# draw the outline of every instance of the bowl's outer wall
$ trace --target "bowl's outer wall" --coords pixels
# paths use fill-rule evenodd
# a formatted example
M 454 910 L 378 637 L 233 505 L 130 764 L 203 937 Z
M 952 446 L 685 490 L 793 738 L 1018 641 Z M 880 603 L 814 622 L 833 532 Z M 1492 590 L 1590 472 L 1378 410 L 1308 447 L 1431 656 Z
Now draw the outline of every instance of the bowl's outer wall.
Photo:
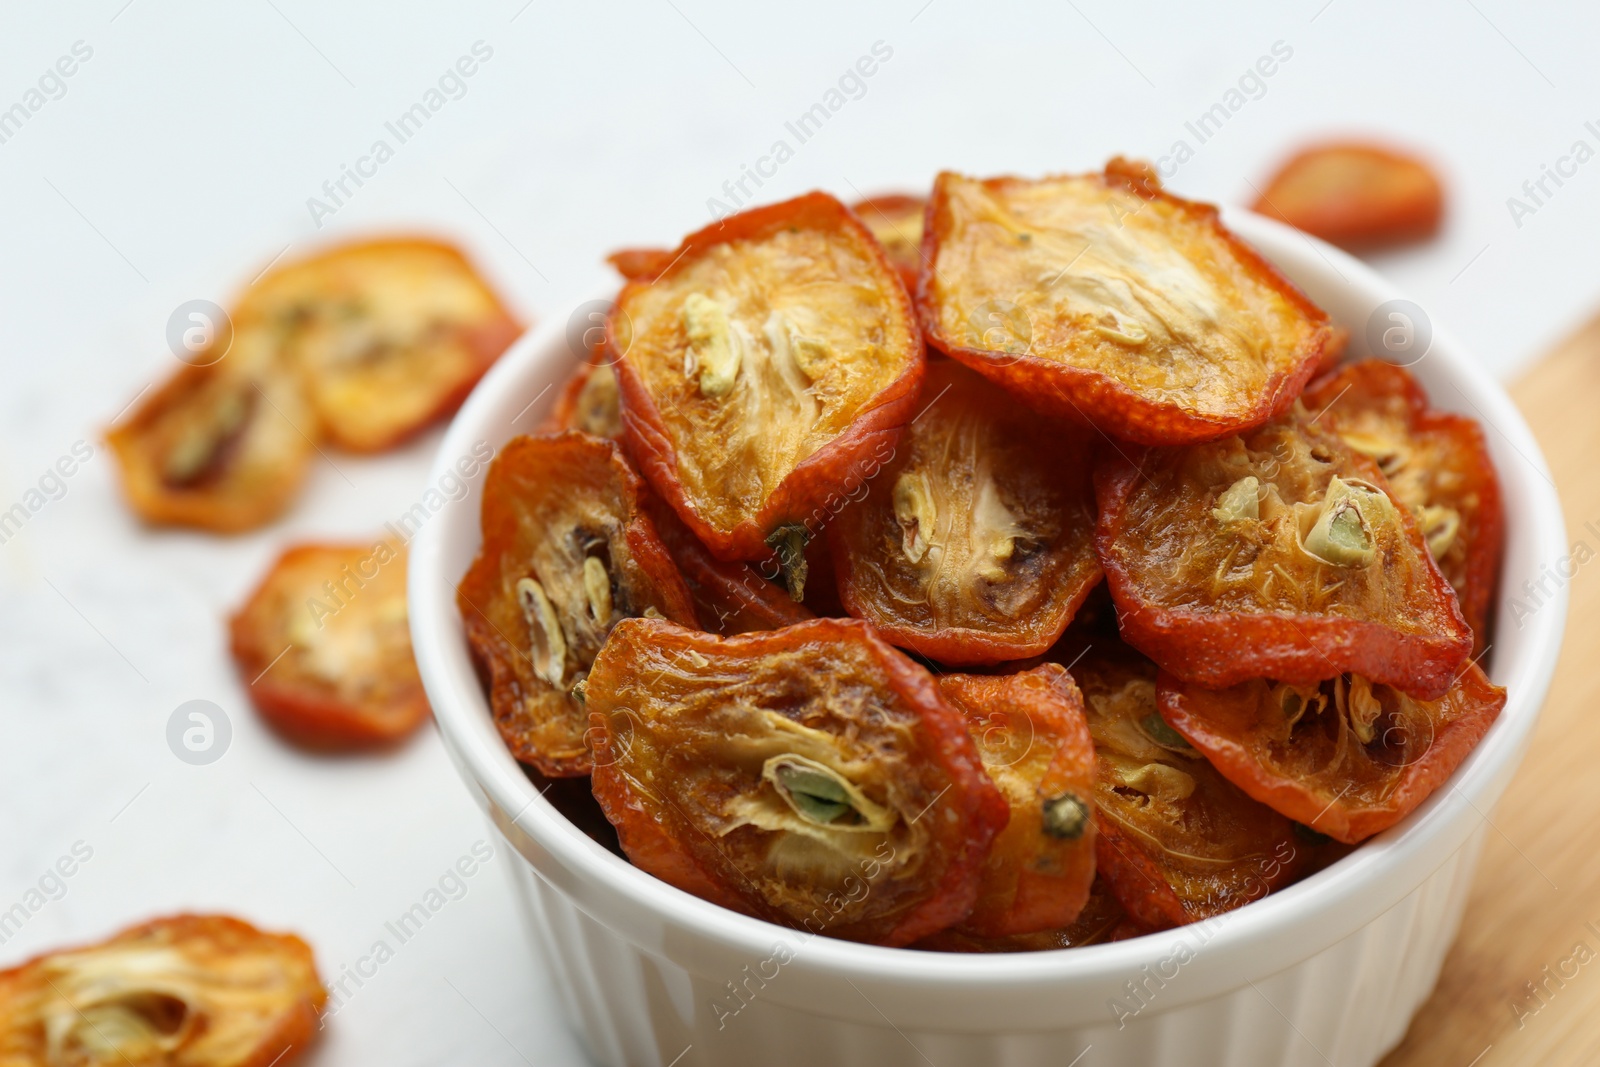
M 542 881 L 525 888 L 538 913 L 541 951 L 572 998 L 589 989 L 599 1002 L 568 1002 L 574 1024 L 606 1062 L 650 1062 L 633 1044 L 617 1059 L 595 1025 L 655 1034 L 663 1003 L 704 1042 L 682 1062 L 735 1062 L 713 993 L 736 1006 L 726 982 L 741 983 L 782 955 L 781 977 L 762 984 L 759 1016 L 793 1009 L 812 1021 L 805 1035 L 852 1063 L 870 1049 L 874 1063 L 923 1062 L 896 1033 L 968 1034 L 989 1049 L 1014 1049 L 1002 1062 L 1031 1062 L 1029 1031 L 1047 1043 L 1092 1033 L 1098 1049 L 1167 1046 L 1186 1063 L 1209 1063 L 1218 1048 L 1194 1029 L 1207 1010 L 1223 1011 L 1213 1038 L 1248 1016 L 1258 1035 L 1315 1031 L 1335 1015 L 1363 1034 L 1336 1063 L 1368 1063 L 1396 1040 L 1432 985 L 1454 931 L 1484 820 L 1519 762 L 1554 668 L 1566 612 L 1565 588 L 1557 588 L 1533 613 L 1511 611 L 1512 594 L 1547 573 L 1566 549 L 1559 503 L 1536 443 L 1509 399 L 1450 337 L 1434 329 L 1431 350 L 1411 367 L 1438 405 L 1481 421 L 1502 478 L 1507 514 L 1505 569 L 1490 674 L 1511 693 L 1501 720 L 1447 784 L 1406 820 L 1324 872 L 1209 924 L 1114 944 L 1060 952 L 985 957 L 919 953 L 813 938 L 725 911 L 666 886 L 596 846 L 541 798 L 498 739 L 462 636 L 453 588 L 477 549 L 482 470 L 469 479 L 467 494 L 432 511 L 411 542 L 411 625 L 419 667 L 448 749 L 470 789 Z M 463 459 L 535 429 L 578 357 L 600 300 L 525 336 L 483 380 L 446 435 L 429 484 L 459 473 Z M 1227 212 L 1225 219 L 1352 332 L 1351 355 L 1365 354 L 1367 320 L 1398 292 L 1362 264 L 1337 250 L 1247 212 Z M 1185 959 L 1148 1006 L 1118 1029 L 1116 1002 L 1132 1005 L 1129 981 L 1145 983 L 1178 956 Z M 1372 1014 L 1351 1014 L 1353 1004 L 1366 1003 L 1379 974 L 1395 977 Z M 1244 993 L 1260 1000 L 1271 982 L 1273 1010 L 1260 1018 L 1236 1000 Z M 786 1025 L 775 1018 L 754 1030 L 783 1045 Z M 668 1028 L 658 1034 L 664 1063 L 678 1035 Z M 825 1036 L 846 1024 L 860 1039 Z

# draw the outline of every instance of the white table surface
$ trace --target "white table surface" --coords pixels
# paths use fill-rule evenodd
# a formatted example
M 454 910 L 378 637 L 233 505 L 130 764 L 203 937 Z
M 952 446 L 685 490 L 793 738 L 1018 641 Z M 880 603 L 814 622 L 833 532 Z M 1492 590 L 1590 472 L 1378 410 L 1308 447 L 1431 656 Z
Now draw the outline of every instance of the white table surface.
M 1112 153 L 1160 157 L 1181 137 L 1195 150 L 1168 184 L 1194 197 L 1243 202 L 1280 156 L 1304 138 L 1342 131 L 1386 136 L 1431 155 L 1450 182 L 1450 219 L 1438 241 L 1378 261 L 1424 308 L 1506 376 L 1584 318 L 1595 304 L 1600 162 L 1587 162 L 1517 223 L 1506 202 L 1581 139 L 1600 149 L 1596 11 L 1497 0 L 1260 2 L 1144 10 L 1103 0 L 1035 5 L 934 0 L 770 6 L 689 0 L 584 5 L 518 0 L 439 5 L 291 0 L 102 0 L 6 7 L 0 15 L 0 110 L 20 100 L 77 41 L 93 53 L 0 149 L 0 511 L 12 505 L 80 439 L 97 452 L 0 552 L 0 698 L 9 737 L 0 750 L 0 912 L 79 841 L 93 856 L 0 947 L 0 965 L 180 908 L 224 910 L 308 937 L 328 978 L 352 963 L 478 839 L 493 840 L 429 728 L 393 756 L 309 759 L 262 729 L 226 656 L 222 621 L 289 540 L 370 535 L 420 493 L 435 434 L 378 459 L 331 454 L 286 519 L 234 539 L 142 528 L 122 506 L 99 433 L 136 393 L 177 366 L 163 339 L 169 313 L 190 298 L 227 302 L 267 261 L 354 233 L 420 228 L 459 237 L 526 317 L 561 317 L 608 276 L 599 256 L 620 244 L 667 244 L 709 220 L 707 201 L 782 138 L 796 150 L 755 196 L 770 201 L 818 186 L 845 196 L 924 185 L 938 168 L 1026 174 L 1096 167 Z M 502 853 L 346 1002 L 310 1063 L 411 1065 L 581 1062 L 513 911 Z M 384 129 L 479 40 L 493 56 L 318 229 L 306 201 L 387 133 Z M 172 710 L 197 697 L 222 706 L 234 729 L 227 755 L 206 767 L 179 762 L 164 739 Z M 804 145 L 785 129 L 879 41 L 892 55 Z M 1203 145 L 1186 128 L 1279 41 L 1293 52 Z

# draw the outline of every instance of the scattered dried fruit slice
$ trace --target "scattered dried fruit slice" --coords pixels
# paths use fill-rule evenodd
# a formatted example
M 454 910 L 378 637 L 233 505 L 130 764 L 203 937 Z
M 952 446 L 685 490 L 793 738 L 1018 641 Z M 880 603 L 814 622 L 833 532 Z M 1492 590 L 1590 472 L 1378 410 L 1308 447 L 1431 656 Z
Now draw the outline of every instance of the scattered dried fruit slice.
M 303 261 L 275 269 L 245 293 L 234 316 L 235 330 L 270 330 L 303 376 L 310 403 L 328 436 L 344 448 L 366 452 L 385 449 L 455 409 L 486 370 L 523 329 L 457 248 L 440 242 L 408 238 L 392 238 L 342 246 Z
M 315 450 L 319 423 L 305 399 L 297 373 L 268 331 L 237 323 L 229 350 L 215 363 L 186 366 L 107 433 L 107 440 L 120 464 L 125 492 L 135 511 L 152 523 L 187 525 L 224 533 L 246 531 L 272 520 L 288 506 L 301 485 Z
M 924 197 L 901 194 L 888 194 L 866 199 L 854 204 L 852 209 L 872 233 L 883 249 L 887 258 L 899 273 L 909 292 L 914 292 L 922 262 L 922 249 L 926 201 Z
M 1290 159 L 1271 179 L 1252 208 L 1337 245 L 1357 250 L 1429 237 L 1437 230 L 1443 215 L 1443 192 L 1440 180 L 1427 164 L 1414 157 L 1366 143 L 1335 143 L 1308 148 Z
M 924 366 L 923 346 L 903 288 L 867 229 L 836 199 L 817 193 L 739 214 L 689 236 L 661 275 L 625 285 L 608 323 L 608 358 L 617 361 L 628 450 L 652 485 L 715 554 L 724 559 L 761 559 L 782 543 L 792 559 L 860 468 L 889 455 L 901 425 L 912 415 Z
M 1288 819 L 1254 800 L 1217 772 L 1183 737 L 1168 727 L 1157 708 L 1156 666 L 1126 648 L 1114 644 L 1091 649 L 1075 669 L 1098 759 L 1096 860 L 1100 874 L 1129 916 L 1146 927 L 1158 929 L 1208 918 L 1246 904 L 1295 879 L 1304 860 Z
M 1093 544 L 1094 522 L 1091 431 L 1019 409 L 1011 396 L 976 373 L 946 359 L 931 363 L 922 394 L 923 406 L 896 446 L 894 458 L 867 484 L 864 499 L 841 512 L 828 529 L 842 601 L 851 614 L 872 622 L 887 639 L 943 663 L 955 665 L 994 663 L 1043 653 L 1057 640 L 1101 575 Z
M 1409 510 L 1396 504 L 1377 465 L 1307 419 L 1293 413 L 1243 435 L 1184 449 L 1151 449 L 1129 456 L 1110 451 L 1095 474 L 1100 508 L 1097 547 L 1118 612 L 1122 636 L 1180 679 L 1219 689 L 1262 676 L 1306 684 L 1352 671 L 1429 700 L 1443 694 L 1471 651 L 1472 635 Z
M 912 948 L 929 951 L 981 953 L 1047 951 L 1122 940 L 1149 932 L 1127 916 L 1103 879 L 1096 877 L 1093 882 L 1087 901 L 1076 918 L 1068 925 L 1057 929 L 998 937 L 981 937 L 953 928 L 938 932 L 913 944 Z
M 1317 415 L 1320 425 L 1338 434 L 1351 447 L 1378 464 L 1396 498 L 1414 513 L 1433 558 L 1457 594 L 1464 617 L 1475 634 L 1475 653 L 1486 648 L 1490 601 L 1498 579 L 1504 527 L 1500 487 L 1481 427 L 1471 418 L 1433 410 L 1423 389 L 1406 370 L 1375 358 L 1349 365 L 1312 383 L 1304 397 L 1306 406 Z
M 429 707 L 412 654 L 406 600 L 406 554 L 404 546 L 382 541 L 371 544 L 304 544 L 286 550 L 230 622 L 231 651 L 254 704 L 269 723 L 294 742 L 313 749 L 341 749 L 385 744 L 409 735 L 428 715 Z
M 1148 167 L 1118 158 L 1101 173 L 1030 180 L 1009 177 L 978 180 L 945 171 L 936 181 L 928 216 L 925 262 L 917 299 L 928 342 L 1004 386 L 1025 402 L 1049 413 L 1086 421 L 1117 437 L 1147 444 L 1183 444 L 1213 439 L 1261 424 L 1288 407 L 1316 368 L 1330 336 L 1327 316 L 1262 258 L 1221 225 L 1215 208 L 1168 195 Z
M 211 915 L 181 915 L 137 925 L 97 945 L 45 954 L 0 974 L 0 1062 L 21 1067 L 153 1067 L 179 1064 L 189 1067 L 287 1067 L 312 1043 L 327 995 L 318 978 L 311 949 L 298 936 L 267 934 L 238 919 Z
M 901 946 L 962 920 L 973 906 L 990 844 L 1007 819 L 1007 803 L 989 779 L 959 714 L 944 700 L 931 676 L 856 620 L 814 620 L 780 630 L 720 638 L 653 619 L 619 622 L 594 663 L 585 691 L 597 734 L 593 782 L 596 795 L 635 865 L 680 888 L 743 913 L 849 940 Z
M 996 838 L 986 862 L 976 904 L 958 929 L 981 938 L 1059 930 L 1072 924 L 1086 903 L 1094 877 L 1094 800 L 1096 764 L 1094 747 L 1084 717 L 1081 695 L 1067 671 L 1053 663 L 1012 675 L 945 674 L 939 677 L 940 692 L 964 717 L 985 769 L 1010 804 L 1010 821 Z
M 644 507 L 645 488 L 614 443 L 569 430 L 557 435 L 518 438 L 504 445 L 486 476 L 482 508 L 483 546 L 458 588 L 457 598 L 470 644 L 490 679 L 490 702 L 498 728 L 515 757 L 554 777 L 589 774 L 591 759 L 585 736 L 587 718 L 572 689 L 581 682 L 611 629 L 621 619 L 650 612 L 691 625 L 696 620 L 690 596 Z
M 1421 701 L 1357 675 L 1346 675 L 1312 686 L 1291 686 L 1263 679 L 1219 691 L 1202 690 L 1163 675 L 1158 696 L 1165 720 L 1208 758 L 1218 771 L 1250 795 L 1287 816 L 1341 842 L 1355 843 L 1394 825 L 1430 795 L 1477 745 L 1505 704 L 1506 690 L 1492 684 L 1474 662 L 1470 663 L 1441 700 Z

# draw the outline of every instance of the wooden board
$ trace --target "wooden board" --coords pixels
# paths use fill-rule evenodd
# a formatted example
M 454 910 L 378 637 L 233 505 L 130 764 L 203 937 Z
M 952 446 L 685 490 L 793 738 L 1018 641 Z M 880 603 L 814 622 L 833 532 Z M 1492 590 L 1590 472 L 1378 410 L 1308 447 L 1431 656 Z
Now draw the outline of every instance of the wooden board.
M 1594 845 L 1600 815 L 1600 559 L 1595 558 L 1573 575 L 1568 629 L 1553 687 L 1526 759 L 1494 814 L 1459 936 L 1445 962 L 1439 986 L 1414 1021 L 1402 1045 L 1381 1063 L 1383 1067 L 1488 1067 L 1600 1064 L 1600 850 Z M 1600 554 L 1600 539 L 1585 523 L 1600 524 L 1600 321 L 1596 319 L 1514 385 L 1510 392 L 1527 417 L 1551 467 L 1563 503 L 1570 545 L 1581 541 Z

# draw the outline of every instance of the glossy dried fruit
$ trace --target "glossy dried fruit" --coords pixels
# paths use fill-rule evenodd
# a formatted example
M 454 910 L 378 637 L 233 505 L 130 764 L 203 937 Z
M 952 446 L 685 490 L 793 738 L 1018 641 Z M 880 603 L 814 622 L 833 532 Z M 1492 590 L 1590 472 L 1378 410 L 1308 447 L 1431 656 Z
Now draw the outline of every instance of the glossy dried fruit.
M 650 509 L 651 516 L 692 597 L 701 630 L 725 636 L 757 630 L 773 630 L 815 618 L 813 612 L 793 599 L 776 581 L 780 576 L 776 563 L 769 561 L 758 564 L 718 560 L 668 508 L 658 503 Z
M 950 674 L 939 676 L 939 691 L 964 717 L 985 769 L 1010 804 L 1010 819 L 994 842 L 985 865 L 976 904 L 959 929 L 983 938 L 1057 930 L 1071 925 L 1085 905 L 1094 876 L 1094 829 L 1095 751 L 1083 714 L 1082 698 L 1070 675 L 1057 664 L 1045 664 L 1024 673 L 995 676 Z
M 720 638 L 654 619 L 619 623 L 594 663 L 585 692 L 596 730 L 594 790 L 632 862 L 666 882 L 743 913 L 849 940 L 901 946 L 961 920 L 973 907 L 990 843 L 1007 820 L 1007 804 L 985 772 L 960 715 L 942 698 L 931 676 L 856 620 L 815 620 L 780 630 Z
M 554 435 L 517 438 L 503 446 L 486 476 L 481 519 L 483 546 L 457 589 L 457 600 L 475 657 L 488 675 L 490 703 L 499 731 L 516 758 L 553 777 L 588 774 L 591 765 L 583 706 L 573 694 L 611 630 L 621 619 L 652 612 L 691 625 L 695 620 L 693 603 L 645 509 L 645 488 L 615 444 L 573 431 Z
M 985 953 L 1046 951 L 1122 940 L 1149 932 L 1127 916 L 1103 879 L 1096 877 L 1087 900 L 1078 915 L 1071 923 L 1061 928 L 999 937 L 983 937 L 964 932 L 960 927 L 943 930 L 917 942 L 909 947 L 930 951 Z
M 1213 769 L 1196 749 L 1166 725 L 1157 708 L 1156 666 L 1126 648 L 1114 645 L 1094 647 L 1074 669 L 1097 754 L 1097 869 L 1130 917 L 1155 930 L 1208 918 L 1250 902 L 1295 879 L 1304 861 L 1288 819 L 1254 800 Z
M 1150 168 L 1116 158 L 1101 175 L 976 180 L 945 171 L 937 178 L 932 198 L 917 305 L 930 343 L 999 383 L 1039 410 L 1092 423 L 1111 435 L 1146 444 L 1181 444 L 1214 439 L 1260 424 L 1288 407 L 1315 369 L 1330 335 L 1327 316 L 1262 258 L 1223 227 L 1214 208 L 1164 193 Z
M 107 433 L 107 441 L 119 461 L 125 492 L 136 513 L 152 523 L 187 525 L 224 533 L 248 530 L 272 520 L 286 508 L 300 488 L 315 450 L 319 422 L 307 403 L 296 371 L 267 330 L 239 325 L 234 331 L 230 348 L 220 360 L 203 366 L 187 365 Z
M 913 412 L 924 364 L 922 345 L 904 290 L 868 232 L 836 199 L 815 192 L 787 202 L 744 212 L 689 236 L 669 267 L 654 278 L 625 285 L 608 324 L 608 358 L 618 361 L 625 434 L 631 455 L 652 485 L 715 554 L 724 559 L 762 559 L 782 543 L 792 556 L 820 525 L 845 483 L 891 451 L 900 426 Z
M 1225 776 L 1250 795 L 1287 816 L 1341 842 L 1354 843 L 1394 825 L 1431 794 L 1469 754 L 1504 707 L 1506 690 L 1492 684 L 1474 662 L 1470 663 L 1441 700 L 1421 701 L 1357 675 L 1346 675 L 1311 686 L 1294 686 L 1266 680 L 1251 681 L 1222 691 L 1202 690 L 1163 675 L 1159 697 L 1163 716 Z
M 891 461 L 867 484 L 863 500 L 844 509 L 829 528 L 829 542 L 837 564 L 840 596 L 849 613 L 872 622 L 887 639 L 945 664 L 989 664 L 1043 653 L 1056 641 L 1101 575 L 1092 542 L 1095 522 L 1090 431 L 1018 409 L 1014 399 L 984 378 L 949 360 L 930 364 L 918 416 L 903 433 Z
M 230 623 L 231 651 L 254 704 L 274 727 L 301 746 L 319 749 L 353 748 L 392 742 L 411 733 L 428 715 L 429 707 L 412 653 L 406 599 L 406 551 L 402 545 L 382 541 L 366 545 L 303 544 L 285 551 Z
M 267 934 L 244 922 L 224 916 L 181 915 L 137 925 L 97 945 L 45 954 L 0 974 L 0 1063 L 24 1067 L 287 1067 L 313 1041 L 327 995 L 318 978 L 311 949 L 296 936 Z
M 1365 143 L 1337 143 L 1308 148 L 1291 159 L 1272 177 L 1252 208 L 1337 245 L 1356 250 L 1429 237 L 1438 229 L 1443 213 L 1443 187 L 1431 167 L 1417 158 Z
M 1321 426 L 1336 433 L 1353 449 L 1372 459 L 1383 473 L 1396 498 L 1414 514 L 1431 554 L 1457 594 L 1463 615 L 1476 636 L 1475 651 L 1481 653 L 1486 646 L 1490 603 L 1498 578 L 1504 531 L 1502 500 L 1498 480 L 1481 427 L 1469 417 L 1432 410 L 1425 392 L 1406 370 L 1380 360 L 1368 358 L 1315 381 L 1303 398 Z
M 1293 413 L 1246 434 L 1186 449 L 1149 449 L 1130 456 L 1109 452 L 1095 475 L 1100 509 L 1097 544 L 1125 639 L 1185 681 L 1217 689 L 1264 676 L 1305 684 L 1352 671 L 1427 699 L 1442 695 L 1471 651 L 1472 637 L 1448 584 L 1432 561 L 1414 516 L 1393 500 L 1379 468 L 1324 429 Z
M 882 247 L 888 260 L 899 273 L 909 293 L 914 292 L 922 262 L 922 249 L 926 201 L 923 197 L 900 194 L 888 194 L 866 199 L 853 205 L 852 209 L 867 227 Z
M 273 271 L 247 291 L 234 314 L 235 329 L 270 331 L 304 380 L 309 402 L 327 436 L 344 448 L 365 452 L 385 449 L 455 409 L 482 375 L 523 329 L 458 249 L 437 241 L 397 238 L 347 245 Z

